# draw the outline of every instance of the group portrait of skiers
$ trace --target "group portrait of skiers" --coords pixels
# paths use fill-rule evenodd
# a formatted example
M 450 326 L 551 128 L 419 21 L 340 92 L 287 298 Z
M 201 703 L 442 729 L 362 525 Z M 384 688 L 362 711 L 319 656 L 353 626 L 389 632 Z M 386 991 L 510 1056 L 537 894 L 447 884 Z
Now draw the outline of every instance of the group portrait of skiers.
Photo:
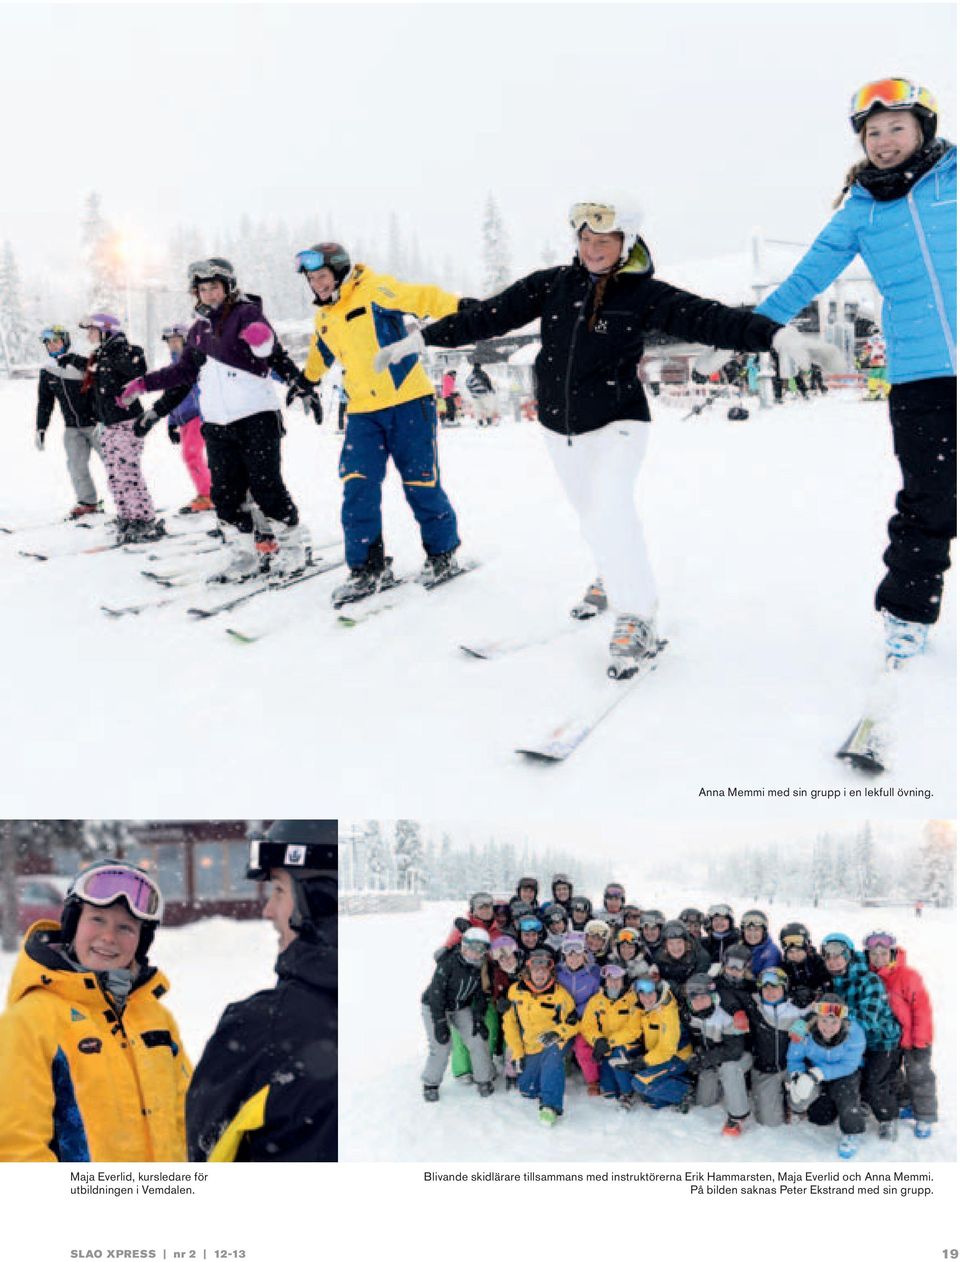
M 728 903 L 680 910 L 673 918 L 630 902 L 623 884 L 609 882 L 597 907 L 561 872 L 552 877 L 549 898 L 541 902 L 538 878 L 522 876 L 509 899 L 477 891 L 435 955 L 435 971 L 422 996 L 422 1017 L 430 1051 L 421 1076 L 425 1101 L 436 1103 L 448 1063 L 456 1080 L 476 1086 L 481 1097 L 493 1097 L 497 1081 L 538 1104 L 540 1121 L 553 1126 L 564 1112 L 567 1090 L 582 1079 L 583 1094 L 628 1110 L 723 1106 L 722 1135 L 737 1138 L 748 1123 L 772 1128 L 807 1121 L 818 1126 L 839 1125 L 839 1156 L 853 1158 L 872 1116 L 882 1141 L 896 1141 L 899 1120 L 908 1118 L 917 1139 L 927 1139 L 937 1118 L 936 1080 L 932 1065 L 933 1021 L 929 992 L 893 933 L 882 929 L 867 934 L 860 950 L 845 932 L 829 932 L 817 948 L 806 925 L 788 920 L 773 937 L 766 912 L 750 908 L 737 919 Z
M 651 416 L 639 368 L 646 334 L 656 331 L 730 352 L 772 352 L 794 372 L 842 367 L 836 348 L 789 322 L 859 254 L 884 298 L 883 324 L 894 448 L 903 476 L 875 603 L 883 619 L 885 653 L 893 666 L 921 652 L 939 614 L 955 519 L 956 340 L 955 145 L 937 135 L 938 109 L 930 90 L 905 78 L 866 83 L 853 97 L 848 118 L 865 155 L 847 174 L 835 214 L 791 273 L 755 309 L 727 307 L 659 280 L 634 207 L 622 200 L 579 200 L 568 213 L 576 255 L 570 263 L 538 270 L 482 301 L 375 272 L 336 242 L 319 243 L 299 251 L 294 261 L 317 305 L 314 340 L 302 367 L 287 355 L 258 298 L 244 292 L 229 260 L 211 256 L 186 269 L 195 319 L 168 332 L 173 362 L 148 370 L 142 349 L 129 343 L 117 317 L 101 311 L 82 321 L 92 347 L 88 359 L 70 353 L 67 330 L 53 325 L 42 334 L 52 363 L 42 373 L 36 437 L 42 448 L 53 400 L 60 399 L 67 429 L 68 459 L 80 516 L 98 507 L 88 468 L 91 450 L 102 454 L 123 538 L 152 540 L 164 532 L 140 468 L 143 438 L 161 417 L 174 418 L 197 494 L 189 509 L 213 504 L 228 556 L 215 578 L 242 581 L 268 570 L 278 577 L 298 574 L 310 564 L 310 540 L 281 472 L 282 419 L 275 382 L 323 421 L 317 386 L 336 363 L 343 371 L 347 423 L 339 466 L 347 578 L 331 594 L 335 605 L 365 598 L 395 582 L 384 537 L 380 497 L 389 459 L 393 460 L 420 531 L 425 558 L 419 580 L 429 586 L 462 573 L 457 513 L 441 482 L 435 389 L 421 361 L 425 348 L 472 345 L 539 320 L 541 345 L 535 368 L 537 414 L 547 450 L 592 554 L 596 575 L 570 612 L 583 619 L 610 607 L 616 617 L 609 642 L 611 675 L 627 678 L 666 643 L 657 635 L 658 587 L 646 546 L 635 490 L 649 442 Z M 478 399 L 489 393 L 478 363 L 469 389 Z M 140 397 L 156 390 L 163 393 L 144 411 Z
M 276 821 L 263 836 L 251 840 L 247 877 L 268 887 L 263 913 L 277 931 L 276 986 L 226 1007 L 194 1068 L 168 1003 L 171 981 L 148 957 L 164 917 L 164 897 L 156 877 L 143 867 L 118 859 L 97 860 L 76 874 L 65 897 L 59 923 L 40 919 L 24 935 L 0 1020 L 0 1162 L 218 1162 L 335 1161 L 337 1156 L 337 858 L 335 821 Z

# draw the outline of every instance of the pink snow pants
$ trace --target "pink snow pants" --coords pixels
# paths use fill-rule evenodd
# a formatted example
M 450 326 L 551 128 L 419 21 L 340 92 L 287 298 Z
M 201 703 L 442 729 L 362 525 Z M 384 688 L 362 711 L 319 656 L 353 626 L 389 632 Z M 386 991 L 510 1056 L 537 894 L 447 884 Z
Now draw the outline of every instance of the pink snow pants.
M 101 441 L 103 461 L 106 469 L 110 491 L 119 517 L 131 521 L 154 521 L 155 510 L 141 470 L 141 458 L 144 440 L 133 433 L 134 420 L 129 420 L 104 426 Z
M 198 416 L 180 427 L 181 451 L 183 459 L 195 487 L 198 496 L 210 497 L 211 477 L 206 460 L 205 446 L 201 431 L 202 419 Z
M 574 1055 L 581 1069 L 586 1084 L 599 1082 L 599 1067 L 593 1059 L 593 1048 L 581 1034 L 577 1034 L 574 1039 L 573 1048 Z

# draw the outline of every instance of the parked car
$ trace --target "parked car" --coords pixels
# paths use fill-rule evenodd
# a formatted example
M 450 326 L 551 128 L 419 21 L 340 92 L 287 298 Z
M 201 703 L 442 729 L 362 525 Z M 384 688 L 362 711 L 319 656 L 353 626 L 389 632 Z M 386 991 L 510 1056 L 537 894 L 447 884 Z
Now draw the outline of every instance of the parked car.
M 64 891 L 60 887 L 55 878 L 48 878 L 41 876 L 17 876 L 18 932 L 22 934 L 35 922 L 42 919 L 59 921 L 63 902 Z

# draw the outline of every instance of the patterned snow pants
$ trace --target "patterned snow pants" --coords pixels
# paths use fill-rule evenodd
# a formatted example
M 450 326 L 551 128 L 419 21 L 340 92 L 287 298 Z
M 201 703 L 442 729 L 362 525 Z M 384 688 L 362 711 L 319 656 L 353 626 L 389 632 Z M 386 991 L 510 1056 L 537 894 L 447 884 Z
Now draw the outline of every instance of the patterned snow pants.
M 141 470 L 141 459 L 144 441 L 133 433 L 133 419 L 104 427 L 101 440 L 102 455 L 107 474 L 111 494 L 114 500 L 118 516 L 124 520 L 149 522 L 155 519 L 155 510 Z

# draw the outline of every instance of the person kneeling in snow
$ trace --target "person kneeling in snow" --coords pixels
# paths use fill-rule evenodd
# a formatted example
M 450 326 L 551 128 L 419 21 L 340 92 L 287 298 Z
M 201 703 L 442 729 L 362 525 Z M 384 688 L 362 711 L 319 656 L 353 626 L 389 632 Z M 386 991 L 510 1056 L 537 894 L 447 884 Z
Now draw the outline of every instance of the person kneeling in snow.
M 648 977 L 638 977 L 631 986 L 637 998 L 639 1037 L 632 1047 L 622 1054 L 612 1057 L 610 1063 L 615 1073 L 620 1094 L 620 1107 L 630 1109 L 637 1099 L 655 1109 L 673 1105 L 680 1106 L 689 1095 L 690 1081 L 687 1071 L 689 1047 L 680 1047 L 681 1030 L 677 1002 L 667 984 Z
M 521 980 L 511 986 L 508 995 L 510 1006 L 504 1016 L 504 1037 L 509 1054 L 519 1069 L 519 1088 L 522 1096 L 540 1101 L 540 1120 L 547 1125 L 553 1125 L 563 1113 L 565 1078 L 564 1050 L 576 1033 L 579 1023 L 573 998 L 556 980 L 554 957 L 547 948 L 538 948 L 530 954 L 522 971 Z
M 752 1064 L 752 1058 L 746 1047 L 749 1024 L 746 1013 L 741 1007 L 731 1014 L 723 1005 L 717 982 L 707 974 L 693 974 L 684 987 L 685 1001 L 684 1022 L 693 1051 L 687 1067 L 697 1080 L 694 1101 L 698 1106 L 711 1107 L 722 1099 L 728 1116 L 722 1134 L 737 1138 L 750 1111 L 745 1077 Z
M 779 1126 L 785 1122 L 784 1095 L 783 1089 L 787 1056 L 792 1036 L 791 1031 L 802 1018 L 801 1010 L 787 999 L 788 977 L 783 968 L 773 967 L 762 971 L 758 979 L 758 994 L 751 996 L 745 1010 L 750 1025 L 753 1063 L 750 1076 L 753 1110 L 757 1123 L 766 1126 Z
M 865 1130 L 864 1110 L 860 1102 L 860 1073 L 866 1042 L 863 1028 L 850 1016 L 848 1007 L 839 995 L 828 993 L 813 1005 L 807 1023 L 807 1035 L 791 1043 L 787 1057 L 789 1103 L 793 1112 L 806 1115 L 815 1125 L 829 1125 L 838 1118 L 842 1137 L 838 1150 L 840 1156 L 846 1158 L 854 1156 L 859 1146 L 859 1137 Z

